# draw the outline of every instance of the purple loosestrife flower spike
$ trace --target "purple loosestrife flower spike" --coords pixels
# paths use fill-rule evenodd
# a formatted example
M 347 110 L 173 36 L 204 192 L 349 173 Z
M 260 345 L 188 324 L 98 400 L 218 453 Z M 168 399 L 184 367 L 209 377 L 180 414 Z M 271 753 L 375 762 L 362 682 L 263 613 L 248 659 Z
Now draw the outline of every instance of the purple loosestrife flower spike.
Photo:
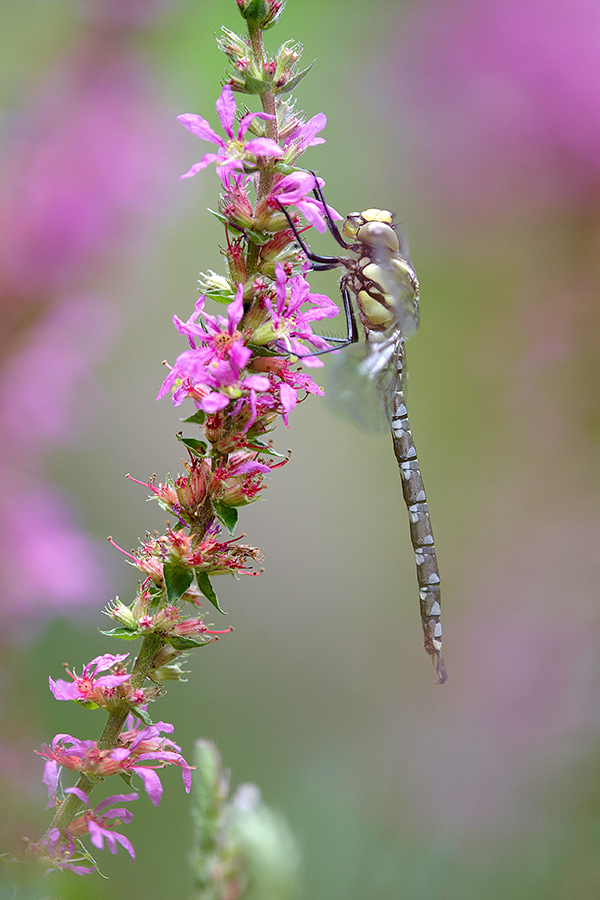
M 270 436 L 279 417 L 287 426 L 292 409 L 309 394 L 323 395 L 323 391 L 298 364 L 323 365 L 313 354 L 330 348 L 328 342 L 313 331 L 313 324 L 338 315 L 337 305 L 324 295 L 312 293 L 304 274 L 308 267 L 282 209 L 283 204 L 320 231 L 340 215 L 312 194 L 324 182 L 295 165 L 302 152 L 323 143 L 324 114 L 319 113 L 306 122 L 286 96 L 307 72 L 296 72 L 300 46 L 286 41 L 273 59 L 265 54 L 255 14 L 251 15 L 247 40 L 227 31 L 221 44 L 235 70 L 231 82 L 223 87 L 215 106 L 224 136 L 219 135 L 203 117 L 186 113 L 178 119 L 192 134 L 217 146 L 180 177 L 188 178 L 215 162 L 221 192 L 216 216 L 225 226 L 226 274 L 202 275 L 202 291 L 189 318 L 173 317 L 174 326 L 188 345 L 170 368 L 156 399 L 171 393 L 174 406 L 192 400 L 196 410 L 184 422 L 203 429 L 201 439 L 177 434 L 187 453 L 183 473 L 174 478 L 139 480 L 171 517 L 163 534 L 148 534 L 137 549 L 124 555 L 143 575 L 130 606 L 117 598 L 104 610 L 116 626 L 103 634 L 143 643 L 134 665 L 126 668 L 128 654 L 103 653 L 84 665 L 80 675 L 67 668 L 71 681 L 49 678 L 50 691 L 57 700 L 72 700 L 91 711 L 103 706 L 109 718 L 97 741 L 60 733 L 38 752 L 45 761 L 43 780 L 56 814 L 43 840 L 31 848 L 55 867 L 85 874 L 93 861 L 78 839 L 87 835 L 94 847 L 115 853 L 120 845 L 134 858 L 133 845 L 112 826 L 131 821 L 131 813 L 121 804 L 137 798 L 137 794 L 115 795 L 92 808 L 87 797 L 96 783 L 117 774 L 127 780 L 137 774 L 151 803 L 157 807 L 164 792 L 158 770 L 174 764 L 180 768 L 185 791 L 191 791 L 192 769 L 172 739 L 173 725 L 160 721 L 152 725 L 151 704 L 160 697 L 164 680 L 185 680 L 178 658 L 231 632 L 204 621 L 209 609 L 224 614 L 212 581 L 218 574 L 259 575 L 260 548 L 244 544 L 236 534 L 239 510 L 262 496 L 269 476 L 289 460 L 274 450 Z M 263 111 L 237 113 L 232 86 L 260 99 Z M 266 20 L 272 25 L 283 5 L 277 0 L 260 0 L 268 5 Z M 79 776 L 76 785 L 62 789 L 63 771 Z M 208 301 L 226 304 L 225 314 L 207 312 Z

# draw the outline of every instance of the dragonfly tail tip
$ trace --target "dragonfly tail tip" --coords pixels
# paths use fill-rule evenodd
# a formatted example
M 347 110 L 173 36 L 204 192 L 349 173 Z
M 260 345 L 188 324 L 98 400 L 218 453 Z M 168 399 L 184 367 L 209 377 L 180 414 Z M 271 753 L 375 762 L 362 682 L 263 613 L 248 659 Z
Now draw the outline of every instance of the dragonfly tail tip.
M 443 684 L 447 681 L 448 677 L 447 671 L 444 659 L 441 653 L 437 650 L 433 658 L 434 665 L 435 665 L 438 678 L 437 684 Z

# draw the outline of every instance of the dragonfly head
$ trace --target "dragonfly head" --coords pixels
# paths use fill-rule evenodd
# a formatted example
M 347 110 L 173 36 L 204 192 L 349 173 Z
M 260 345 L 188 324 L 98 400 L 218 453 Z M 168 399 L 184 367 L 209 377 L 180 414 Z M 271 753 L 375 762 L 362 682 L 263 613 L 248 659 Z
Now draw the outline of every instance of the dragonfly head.
M 364 244 L 369 247 L 384 248 L 395 254 L 399 251 L 399 240 L 393 226 L 393 214 L 387 210 L 369 209 L 359 213 L 350 213 L 342 225 L 342 235 L 348 240 Z

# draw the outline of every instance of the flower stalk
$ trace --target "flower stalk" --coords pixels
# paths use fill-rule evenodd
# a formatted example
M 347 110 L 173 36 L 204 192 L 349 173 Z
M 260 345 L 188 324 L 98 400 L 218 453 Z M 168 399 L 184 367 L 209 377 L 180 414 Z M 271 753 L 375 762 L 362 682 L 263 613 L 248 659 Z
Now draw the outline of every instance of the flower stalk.
M 184 473 L 158 484 L 154 478 L 143 485 L 172 519 L 163 535 L 148 535 L 137 550 L 123 555 L 142 573 L 136 596 L 129 606 L 117 598 L 104 610 L 114 626 L 102 634 L 128 642 L 141 638 L 141 647 L 130 672 L 125 664 L 129 654 L 104 654 L 87 664 L 80 675 L 68 670 L 71 681 L 50 679 L 50 689 L 57 700 L 71 700 L 87 710 L 105 709 L 109 717 L 97 741 L 86 741 L 62 733 L 39 752 L 46 760 L 44 780 L 56 813 L 45 837 L 30 848 L 54 868 L 93 871 L 96 865 L 80 841 L 86 833 L 94 846 L 116 852 L 118 843 L 134 856 L 128 840 L 112 830 L 111 821 L 124 810 L 89 809 L 87 799 L 96 785 L 110 776 L 139 777 L 151 802 L 158 805 L 163 788 L 156 770 L 172 764 L 181 767 L 185 790 L 190 791 L 191 770 L 176 744 L 165 736 L 174 726 L 152 720 L 149 708 L 164 693 L 164 681 L 184 681 L 180 663 L 192 651 L 214 643 L 233 628 L 217 629 L 205 622 L 206 604 L 220 615 L 225 614 L 211 580 L 218 575 L 257 575 L 262 552 L 235 536 L 240 508 L 261 498 L 268 477 L 289 460 L 275 451 L 270 435 L 280 417 L 286 425 L 295 406 L 310 394 L 323 395 L 323 391 L 299 365 L 321 366 L 317 353 L 330 347 L 312 328 L 313 323 L 338 315 L 338 307 L 326 296 L 312 293 L 305 277 L 306 266 L 281 207 L 285 206 L 301 228 L 300 215 L 320 231 L 326 230 L 323 203 L 313 195 L 317 177 L 296 165 L 301 154 L 324 140 L 317 136 L 327 122 L 321 113 L 306 121 L 288 95 L 309 69 L 299 72 L 300 46 L 286 42 L 272 58 L 264 50 L 262 32 L 276 23 L 284 5 L 278 0 L 236 0 L 249 29 L 245 38 L 225 29 L 219 43 L 233 70 L 215 104 L 222 134 L 197 114 L 182 114 L 178 120 L 195 136 L 217 146 L 180 177 L 190 178 L 214 164 L 222 191 L 215 214 L 225 227 L 226 274 L 210 272 L 201 276 L 202 292 L 188 320 L 174 316 L 175 327 L 190 345 L 169 368 L 157 399 L 170 395 L 175 406 L 191 402 L 193 410 L 183 422 L 200 432 L 177 436 L 186 454 Z M 262 111 L 238 110 L 234 92 L 258 96 Z M 61 771 L 79 773 L 76 786 L 62 790 Z M 209 299 L 225 307 L 224 314 L 212 314 L 205 308 Z M 138 798 L 133 794 L 112 797 L 120 802 Z M 126 810 L 120 820 L 129 821 L 131 814 Z M 342 218 L 330 208 L 330 217 Z

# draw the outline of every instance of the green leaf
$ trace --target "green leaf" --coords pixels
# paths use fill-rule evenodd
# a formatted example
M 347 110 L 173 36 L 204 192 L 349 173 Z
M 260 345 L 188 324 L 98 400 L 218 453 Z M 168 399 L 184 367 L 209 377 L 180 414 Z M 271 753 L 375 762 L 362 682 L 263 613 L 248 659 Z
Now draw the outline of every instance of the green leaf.
M 249 441 L 247 446 L 252 449 L 258 450 L 259 452 L 279 458 L 283 459 L 288 457 L 284 454 L 282 454 L 274 450 L 272 446 L 268 445 L 259 439 L 254 438 Z
M 146 710 L 138 706 L 132 706 L 130 710 L 148 726 L 152 726 L 154 724 L 153 721 Z
M 165 563 L 163 566 L 163 574 L 169 602 L 174 604 L 184 594 L 191 584 L 193 579 L 193 570 L 182 566 L 176 563 Z
M 203 410 L 199 409 L 192 415 L 187 418 L 180 420 L 184 423 L 191 423 L 200 425 L 204 425 L 206 418 L 206 414 Z
M 185 438 L 180 432 L 176 436 L 178 440 L 192 452 L 196 457 L 203 457 L 206 455 L 207 443 L 203 441 L 193 438 Z
M 283 86 L 279 89 L 273 87 L 273 93 L 279 95 L 283 95 L 288 93 L 295 89 L 301 80 L 306 76 L 313 66 L 315 61 L 314 61 L 305 69 L 292 78 Z
M 217 517 L 227 529 L 233 536 L 238 519 L 238 513 L 237 509 L 226 504 L 221 501 L 214 501 L 212 506 Z
M 119 775 L 131 789 L 132 788 L 134 787 L 132 783 L 132 775 L 131 773 L 123 772 L 118 772 Z
M 140 636 L 137 630 L 133 631 L 123 626 L 119 626 L 110 630 L 104 630 L 98 629 L 98 632 L 106 636 L 111 636 L 127 640 L 133 640 Z
M 212 642 L 209 641 L 202 641 L 192 638 L 175 635 L 168 635 L 167 640 L 172 647 L 177 650 L 189 650 L 204 646 Z
M 225 611 L 220 606 L 217 596 L 206 572 L 200 569 L 196 569 L 195 571 L 198 587 L 202 593 L 221 614 L 226 615 Z
M 247 70 L 243 72 L 244 84 L 244 88 L 243 93 L 254 94 L 263 94 L 269 89 L 270 85 L 265 79 L 256 78 Z

